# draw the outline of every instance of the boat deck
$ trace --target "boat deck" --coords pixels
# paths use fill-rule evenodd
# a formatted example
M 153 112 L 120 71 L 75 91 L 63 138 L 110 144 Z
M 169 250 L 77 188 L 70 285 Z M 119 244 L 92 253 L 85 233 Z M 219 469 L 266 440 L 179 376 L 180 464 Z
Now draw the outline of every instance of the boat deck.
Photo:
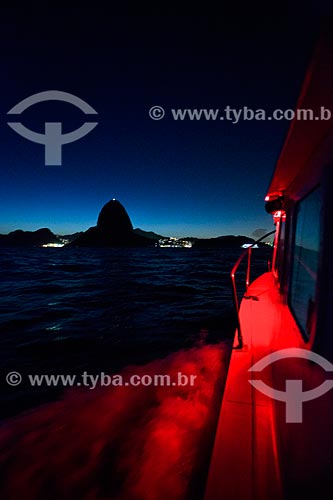
M 289 338 L 291 345 L 295 345 L 295 339 L 298 331 L 286 305 L 282 304 L 272 273 L 266 273 L 261 276 L 249 287 L 247 295 L 257 299 L 243 299 L 240 308 L 240 316 L 244 345 L 242 350 L 233 350 L 222 404 L 206 489 L 205 500 L 232 499 L 281 499 L 281 484 L 276 443 L 273 406 L 273 400 L 256 391 L 249 381 L 252 375 L 248 370 L 257 361 L 279 347 L 281 331 L 284 337 Z

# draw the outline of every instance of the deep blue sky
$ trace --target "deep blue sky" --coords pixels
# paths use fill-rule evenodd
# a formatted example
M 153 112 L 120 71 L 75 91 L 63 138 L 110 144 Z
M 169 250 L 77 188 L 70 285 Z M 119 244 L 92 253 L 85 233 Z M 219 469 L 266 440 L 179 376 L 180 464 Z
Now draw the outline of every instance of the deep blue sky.
M 62 234 L 86 229 L 95 224 L 101 207 L 112 198 L 117 198 L 127 209 L 134 226 L 168 235 L 209 237 L 227 234 L 250 234 L 257 228 L 272 229 L 271 217 L 265 214 L 263 199 L 288 128 L 289 122 L 245 122 L 234 125 L 229 122 L 174 122 L 170 116 L 169 108 L 224 108 L 228 105 L 237 108 L 244 106 L 268 109 L 294 107 L 317 34 L 322 8 L 305 6 L 301 14 L 281 6 L 279 11 L 257 17 L 255 13 L 214 16 L 110 16 L 94 10 L 67 10 L 61 13 L 30 13 L 24 10 L 3 13 L 1 21 L 1 133 L 0 234 L 19 228 L 29 230 L 45 227 Z M 21 100 L 35 93 L 54 89 L 69 92 L 82 98 L 98 111 L 99 126 L 78 142 L 63 147 L 63 166 L 44 166 L 44 148 L 17 135 L 6 124 L 6 112 Z M 73 130 L 85 121 L 84 114 L 67 104 L 52 103 L 37 105 L 23 113 L 21 121 L 30 128 L 42 132 L 44 121 L 62 121 L 65 131 Z M 152 105 L 164 106 L 168 115 L 161 121 L 152 121 L 147 114 Z

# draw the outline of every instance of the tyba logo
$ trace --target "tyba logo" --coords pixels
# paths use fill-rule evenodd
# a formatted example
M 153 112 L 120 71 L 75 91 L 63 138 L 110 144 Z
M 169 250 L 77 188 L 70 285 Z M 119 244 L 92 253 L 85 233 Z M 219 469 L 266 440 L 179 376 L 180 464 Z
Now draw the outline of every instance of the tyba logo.
M 303 380 L 286 380 L 286 391 L 277 390 L 265 384 L 262 380 L 249 380 L 250 384 L 259 391 L 271 398 L 280 401 L 286 402 L 286 423 L 301 423 L 303 414 L 303 402 L 309 401 L 320 397 L 333 388 L 333 380 L 327 380 L 315 388 L 307 391 L 302 390 Z M 288 348 L 273 353 L 266 356 L 253 365 L 249 370 L 252 372 L 260 372 L 272 363 L 282 359 L 293 358 L 301 358 L 312 361 L 320 366 L 327 372 L 333 372 L 333 365 L 327 360 L 314 352 L 299 348 Z
M 95 128 L 98 122 L 86 122 L 76 130 L 62 135 L 62 122 L 45 122 L 45 133 L 43 134 L 32 131 L 19 122 L 8 122 L 8 125 L 16 132 L 25 138 L 33 142 L 45 145 L 45 165 L 62 165 L 62 145 L 70 143 L 79 140 Z M 97 113 L 91 106 L 81 99 L 71 94 L 61 91 L 52 90 L 38 93 L 31 96 L 23 100 L 12 108 L 7 114 L 10 115 L 18 115 L 35 104 L 42 102 L 54 100 L 70 103 L 78 108 L 85 114 L 91 114 L 96 115 Z

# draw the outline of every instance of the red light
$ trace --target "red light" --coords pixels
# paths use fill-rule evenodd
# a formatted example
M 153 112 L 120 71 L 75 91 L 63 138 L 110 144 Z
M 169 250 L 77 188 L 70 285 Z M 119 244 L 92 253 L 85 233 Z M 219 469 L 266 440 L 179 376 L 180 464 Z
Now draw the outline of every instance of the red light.
M 267 201 L 269 201 L 270 198 L 269 195 L 266 195 L 264 200 Z
M 273 217 L 273 221 L 275 225 L 280 221 L 280 216 L 281 218 L 282 213 L 279 209 L 278 211 L 274 212 Z
M 163 359 L 156 360 L 140 367 L 128 366 L 120 372 L 126 381 L 135 373 L 141 376 L 169 375 L 176 380 L 180 372 L 186 376 L 197 375 L 195 385 L 114 386 L 98 388 L 94 391 L 70 389 L 63 399 L 37 408 L 33 412 L 8 421 L 6 426 L 0 428 L 0 448 L 7 451 L 1 455 L 1 464 L 8 472 L 5 485 L 1 485 L 1 498 L 44 498 L 44 483 L 34 471 L 39 469 L 51 484 L 57 482 L 58 498 L 69 498 L 66 492 L 71 491 L 71 498 L 88 498 L 97 500 L 102 478 L 109 492 L 117 489 L 116 499 L 142 498 L 149 499 L 183 498 L 196 471 L 205 469 L 205 441 L 211 429 L 211 410 L 217 402 L 216 389 L 221 380 L 225 380 L 228 366 L 229 352 L 224 343 L 213 345 L 204 345 L 176 352 Z M 79 456 L 89 457 L 87 463 L 80 462 Z M 26 452 L 26 446 L 31 447 L 28 459 Z M 45 461 L 45 456 L 49 451 L 50 460 Z M 202 343 L 206 333 L 202 330 Z M 108 466 L 112 459 L 112 471 Z

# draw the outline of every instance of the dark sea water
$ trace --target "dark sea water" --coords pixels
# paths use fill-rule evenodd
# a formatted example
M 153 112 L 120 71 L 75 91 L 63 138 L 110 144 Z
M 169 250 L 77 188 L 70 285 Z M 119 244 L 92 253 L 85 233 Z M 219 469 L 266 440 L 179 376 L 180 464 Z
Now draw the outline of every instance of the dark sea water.
M 1 249 L 1 323 L 0 327 L 1 383 L 9 371 L 20 372 L 24 381 L 15 388 L 2 383 L 0 441 L 0 497 L 7 500 L 167 500 L 202 500 L 203 493 L 227 371 L 235 322 L 230 282 L 230 270 L 243 250 L 149 249 L 34 249 Z M 27 384 L 28 374 L 80 374 L 85 370 L 90 373 L 155 374 L 195 374 L 196 382 L 194 386 L 98 387 L 94 390 L 80 387 L 68 388 L 32 387 Z M 253 250 L 253 278 L 266 271 L 270 250 Z M 238 282 L 244 284 L 245 264 L 239 271 Z M 240 296 L 245 286 L 239 286 Z
M 0 323 L 1 371 L 5 373 L 14 370 L 24 373 L 77 373 L 86 370 L 93 372 L 104 370 L 114 372 L 130 364 L 147 362 L 184 348 L 193 346 L 204 337 L 208 343 L 230 338 L 234 331 L 234 318 L 230 279 L 230 271 L 242 249 L 197 250 L 193 249 L 64 249 L 41 248 L 19 249 L 0 249 L 1 280 Z M 33 395 L 23 383 L 19 390 L 5 390 L 3 412 L 9 414 L 33 405 L 53 392 L 34 389 Z M 267 252 L 258 249 L 254 254 L 254 268 L 257 274 L 267 269 Z M 239 272 L 239 284 L 244 284 L 244 266 Z

